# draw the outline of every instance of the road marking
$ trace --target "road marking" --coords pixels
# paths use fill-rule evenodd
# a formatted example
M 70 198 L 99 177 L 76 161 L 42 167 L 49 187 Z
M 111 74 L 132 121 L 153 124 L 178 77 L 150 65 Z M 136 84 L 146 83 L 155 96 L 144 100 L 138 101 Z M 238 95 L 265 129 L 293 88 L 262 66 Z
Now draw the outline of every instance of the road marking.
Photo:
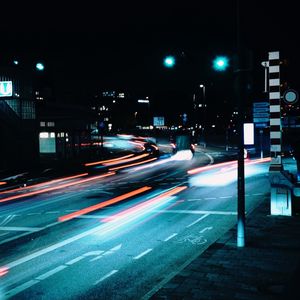
M 98 254 L 95 255 L 99 255 L 98 256 L 90 260 L 90 262 L 97 260 L 103 257 L 103 256 L 110 255 L 121 249 L 122 245 L 123 244 L 120 244 L 118 245 L 114 247 L 113 247 L 107 251 L 106 252 L 102 251 L 101 251 L 103 254 L 100 253 Z
M 37 277 L 34 279 L 41 281 L 53 275 L 66 268 L 68 267 L 64 265 L 61 265 L 57 267 Z
M 2 233 L 1 232 L 0 237 L 8 234 L 8 232 L 4 232 L 6 233 Z
M 209 198 L 204 198 L 204 200 L 214 200 L 218 198 L 215 197 L 207 197 Z
M 261 196 L 265 194 L 262 193 L 256 193 L 251 195 L 255 196 Z
M 118 272 L 118 270 L 113 270 L 107 274 L 94 283 L 94 285 L 96 285 L 100 282 L 104 281 L 104 280 Z
M 139 259 L 145 255 L 152 251 L 152 249 L 147 249 L 147 250 L 132 258 L 135 260 L 138 260 Z
M 46 212 L 46 214 L 56 214 L 60 212 L 61 211 L 48 211 L 50 212 Z
M 40 212 L 38 213 L 30 213 L 26 214 L 29 216 L 30 215 L 39 215 L 43 213 Z
M 168 237 L 164 240 L 165 242 L 168 241 L 177 235 L 179 233 L 174 233 Z
M 91 251 L 84 254 L 83 255 L 84 257 L 91 256 L 95 256 L 96 255 L 97 256 L 103 253 L 105 251 L 101 250 L 97 250 L 95 251 Z
M 29 288 L 39 282 L 38 280 L 29 280 L 31 281 L 26 282 L 23 284 L 5 293 L 6 296 L 11 297 Z
M 5 265 L 10 269 L 21 264 L 45 254 L 62 247 L 80 239 L 92 234 L 95 233 L 103 228 L 103 227 L 102 223 L 101 225 L 79 234 L 60 242 L 40 250 L 28 255 L 16 260 L 11 262 Z M 52 226 L 57 224 L 57 222 L 53 224 L 51 224 Z M 49 227 L 48 225 L 44 228 Z
M 186 226 L 186 228 L 188 228 L 199 222 L 205 218 L 209 216 L 209 214 L 206 214 L 202 216 L 193 222 Z
M 186 200 L 189 202 L 194 201 L 201 201 L 204 199 L 202 198 L 197 198 L 193 199 L 190 199 Z
M 74 212 L 80 210 L 78 209 L 73 210 L 75 209 L 71 210 L 64 210 L 67 212 Z
M 8 215 L 0 224 L 1 225 L 5 225 L 11 221 L 16 215 Z
M 206 231 L 214 229 L 213 228 L 211 225 L 210 227 L 206 227 L 200 231 L 200 233 L 204 233 Z
M 233 211 L 210 211 L 204 210 L 206 211 L 198 210 L 155 210 L 152 212 L 161 213 L 174 213 L 191 214 L 208 214 L 225 215 L 237 215 L 237 212 Z
M 68 266 L 73 264 L 83 259 L 84 258 L 86 258 L 84 256 L 81 256 L 77 257 L 71 260 L 64 264 L 67 265 L 68 265 Z
M 37 277 L 33 280 L 28 281 L 21 285 L 16 287 L 13 289 L 5 293 L 6 296 L 11 297 L 29 288 L 43 280 L 66 268 L 68 267 L 64 265 L 61 265 Z
M 234 196 L 222 196 L 218 198 L 225 199 L 232 198 Z
M 6 226 L 8 227 L 0 227 L 0 230 L 7 231 L 28 231 L 33 232 L 41 230 L 41 228 L 35 227 L 12 227 Z

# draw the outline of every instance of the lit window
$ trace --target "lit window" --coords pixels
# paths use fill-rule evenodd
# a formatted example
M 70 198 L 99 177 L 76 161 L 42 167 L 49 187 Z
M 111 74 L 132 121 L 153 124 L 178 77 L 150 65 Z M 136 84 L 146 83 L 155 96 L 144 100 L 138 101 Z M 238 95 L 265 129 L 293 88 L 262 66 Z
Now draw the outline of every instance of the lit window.
M 49 133 L 47 132 L 40 132 L 39 135 L 40 138 L 48 138 L 49 137 Z
M 47 122 L 47 126 L 50 127 L 54 127 L 55 125 L 55 123 L 53 122 Z
M 41 121 L 40 124 L 41 127 L 45 127 L 45 125 L 46 125 L 44 121 Z

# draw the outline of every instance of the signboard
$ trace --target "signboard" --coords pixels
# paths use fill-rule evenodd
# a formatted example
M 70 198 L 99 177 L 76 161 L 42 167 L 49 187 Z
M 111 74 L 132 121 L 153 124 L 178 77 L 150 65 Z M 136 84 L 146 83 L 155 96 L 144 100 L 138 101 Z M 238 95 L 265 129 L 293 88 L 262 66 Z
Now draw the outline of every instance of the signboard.
M 11 97 L 12 95 L 12 89 L 13 91 L 12 85 L 12 81 L 0 81 L 0 97 Z
M 253 105 L 254 108 L 263 107 L 268 107 L 269 106 L 269 102 L 254 102 Z
M 254 124 L 252 123 L 244 123 L 244 145 L 253 145 L 254 143 Z
M 156 126 L 163 126 L 165 125 L 164 118 L 165 117 L 153 117 L 153 125 Z
M 263 102 L 254 102 L 253 105 L 253 121 L 256 128 L 266 128 L 268 125 L 270 121 L 270 111 L 269 102 L 265 101 Z
M 298 95 L 297 91 L 290 89 L 286 90 L 283 96 L 283 100 L 288 104 L 293 104 L 297 102 L 298 100 Z

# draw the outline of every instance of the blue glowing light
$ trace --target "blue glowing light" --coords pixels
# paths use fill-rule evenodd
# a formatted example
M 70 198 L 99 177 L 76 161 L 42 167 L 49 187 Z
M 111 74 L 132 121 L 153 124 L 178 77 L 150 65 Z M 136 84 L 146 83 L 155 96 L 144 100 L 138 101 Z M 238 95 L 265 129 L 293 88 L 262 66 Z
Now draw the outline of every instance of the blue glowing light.
M 174 67 L 175 63 L 175 58 L 172 56 L 167 56 L 164 60 L 164 66 L 170 68 Z
M 229 59 L 225 56 L 220 56 L 216 57 L 213 61 L 213 69 L 217 71 L 225 71 L 229 66 Z
M 36 65 L 36 69 L 39 71 L 43 71 L 44 69 L 44 65 L 41 63 L 37 63 Z

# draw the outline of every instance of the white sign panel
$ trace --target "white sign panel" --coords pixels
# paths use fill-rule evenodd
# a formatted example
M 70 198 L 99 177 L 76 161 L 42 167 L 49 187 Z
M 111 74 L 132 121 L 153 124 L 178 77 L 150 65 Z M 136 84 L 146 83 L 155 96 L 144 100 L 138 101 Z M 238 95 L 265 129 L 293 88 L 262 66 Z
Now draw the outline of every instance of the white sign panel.
M 0 97 L 8 97 L 12 96 L 12 81 L 0 81 Z
M 244 126 L 244 145 L 253 145 L 254 143 L 254 124 L 252 123 L 245 123 Z

